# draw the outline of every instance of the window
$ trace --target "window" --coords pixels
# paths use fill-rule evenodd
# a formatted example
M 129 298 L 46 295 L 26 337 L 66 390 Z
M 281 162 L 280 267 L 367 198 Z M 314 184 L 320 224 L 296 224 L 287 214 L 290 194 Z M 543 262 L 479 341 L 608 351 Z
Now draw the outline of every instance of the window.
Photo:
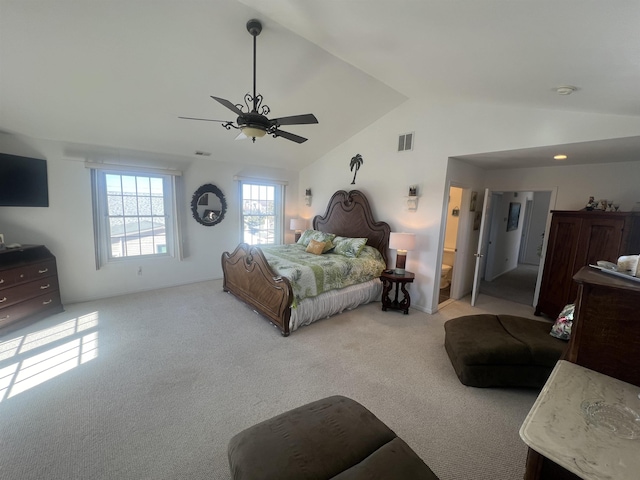
M 94 218 L 96 237 L 96 254 L 98 267 L 125 259 L 145 257 L 166 257 L 175 256 L 177 249 L 177 224 L 175 214 L 175 175 L 134 171 L 129 171 L 125 169 L 117 170 L 92 169 L 94 201 Z
M 264 183 L 248 180 L 240 182 L 242 204 L 241 215 L 242 241 L 251 245 L 264 244 L 282 244 L 283 232 L 283 198 L 284 186 L 276 183 Z

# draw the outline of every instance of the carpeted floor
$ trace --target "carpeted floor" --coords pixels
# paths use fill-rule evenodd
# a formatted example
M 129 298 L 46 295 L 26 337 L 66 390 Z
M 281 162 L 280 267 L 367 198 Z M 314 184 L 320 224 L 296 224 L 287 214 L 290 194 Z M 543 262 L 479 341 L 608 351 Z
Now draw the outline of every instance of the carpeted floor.
M 533 306 L 533 301 L 539 266 L 535 265 L 519 264 L 516 268 L 496 278 L 490 282 L 482 280 L 480 286 L 480 294 L 491 296 L 530 306 Z
M 526 449 L 517 432 L 537 395 L 536 391 L 511 389 L 477 389 L 460 385 L 443 348 L 443 322 L 460 315 L 483 312 L 510 313 L 534 318 L 527 307 L 483 295 L 474 309 L 464 300 L 450 304 L 432 316 L 411 309 L 410 315 L 381 311 L 377 302 L 303 328 L 284 339 L 274 327 L 221 288 L 220 280 L 67 306 L 66 311 L 0 339 L 0 478 L 21 480 L 114 479 L 230 479 L 226 449 L 231 436 L 250 425 L 307 402 L 333 394 L 346 395 L 362 403 L 400 435 L 442 480 L 513 480 L 523 477 Z

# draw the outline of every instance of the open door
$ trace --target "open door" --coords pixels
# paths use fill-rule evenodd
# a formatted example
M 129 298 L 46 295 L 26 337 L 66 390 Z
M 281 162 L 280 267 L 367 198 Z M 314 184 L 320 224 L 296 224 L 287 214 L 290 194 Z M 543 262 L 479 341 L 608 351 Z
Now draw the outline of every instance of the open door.
M 487 212 L 489 211 L 490 197 L 490 189 L 485 189 L 483 202 L 478 244 L 476 252 L 474 255 L 475 259 L 475 269 L 471 300 L 471 306 L 475 306 L 476 301 L 480 288 L 480 277 L 482 262 L 484 242 L 484 233 L 487 223 Z

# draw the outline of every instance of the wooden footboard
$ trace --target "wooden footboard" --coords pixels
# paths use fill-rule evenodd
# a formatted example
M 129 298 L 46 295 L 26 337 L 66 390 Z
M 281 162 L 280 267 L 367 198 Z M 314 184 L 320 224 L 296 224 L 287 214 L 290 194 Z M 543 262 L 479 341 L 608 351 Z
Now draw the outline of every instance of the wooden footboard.
M 223 290 L 231 293 L 251 306 L 279 327 L 283 336 L 288 336 L 290 332 L 289 327 L 293 297 L 292 288 L 288 279 L 276 275 L 268 264 L 261 250 L 257 247 L 242 243 L 230 254 L 226 251 L 222 255 L 222 266 L 224 278 L 223 285 Z

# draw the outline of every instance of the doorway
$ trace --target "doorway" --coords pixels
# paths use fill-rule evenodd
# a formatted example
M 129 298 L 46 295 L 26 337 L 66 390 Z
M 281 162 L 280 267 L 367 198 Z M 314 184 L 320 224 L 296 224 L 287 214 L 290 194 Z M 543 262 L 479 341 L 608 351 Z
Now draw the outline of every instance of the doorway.
M 542 257 L 544 236 L 548 223 L 552 191 L 531 192 L 521 191 L 504 192 L 491 192 L 491 204 L 487 214 L 488 228 L 486 251 L 486 260 L 481 271 L 479 289 L 483 294 L 532 306 L 537 302 L 537 293 L 542 272 Z M 522 210 L 517 219 L 509 217 L 515 206 Z
M 450 186 L 449 192 L 445 230 L 439 285 L 438 305 L 442 306 L 451 299 L 451 292 L 454 276 L 454 269 L 456 261 L 458 238 L 460 230 L 460 214 L 462 210 L 463 190 L 461 187 Z

